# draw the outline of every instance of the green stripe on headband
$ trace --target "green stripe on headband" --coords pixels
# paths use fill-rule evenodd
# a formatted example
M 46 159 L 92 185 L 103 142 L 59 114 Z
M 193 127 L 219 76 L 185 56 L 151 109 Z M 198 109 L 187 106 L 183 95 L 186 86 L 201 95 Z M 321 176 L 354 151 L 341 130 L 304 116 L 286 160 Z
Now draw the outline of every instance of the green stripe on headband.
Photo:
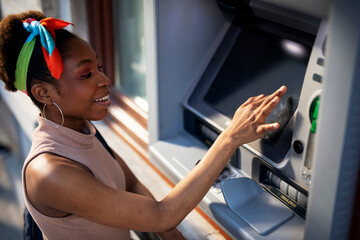
M 26 93 L 27 91 L 26 87 L 26 83 L 28 68 L 29 64 L 35 44 L 37 38 L 33 38 L 31 41 L 24 44 L 21 50 L 17 60 L 15 74 L 15 80 L 14 85 L 17 89 Z

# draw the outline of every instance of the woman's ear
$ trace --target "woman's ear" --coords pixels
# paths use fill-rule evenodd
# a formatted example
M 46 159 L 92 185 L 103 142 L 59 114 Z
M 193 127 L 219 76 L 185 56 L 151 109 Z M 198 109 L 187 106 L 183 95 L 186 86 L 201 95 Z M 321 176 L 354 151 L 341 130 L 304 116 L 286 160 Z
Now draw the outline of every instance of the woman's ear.
M 50 104 L 52 100 L 52 98 L 53 86 L 47 83 L 36 83 L 32 86 L 31 91 L 31 92 L 35 99 L 44 104 Z

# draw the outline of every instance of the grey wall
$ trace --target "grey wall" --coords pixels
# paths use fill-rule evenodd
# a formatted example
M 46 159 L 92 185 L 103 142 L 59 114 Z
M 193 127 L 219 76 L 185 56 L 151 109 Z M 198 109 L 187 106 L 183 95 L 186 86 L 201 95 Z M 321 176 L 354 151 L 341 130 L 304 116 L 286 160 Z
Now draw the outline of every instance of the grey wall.
M 180 103 L 183 97 L 188 90 L 193 80 L 200 75 L 204 67 L 209 59 L 207 57 L 215 48 L 222 36 L 222 32 L 227 26 L 226 16 L 220 11 L 215 1 L 203 0 L 171 0 L 161 1 L 155 0 L 153 1 L 145 1 L 145 20 L 148 24 L 145 28 L 147 32 L 145 32 L 148 73 L 147 82 L 148 86 L 147 93 L 149 104 L 149 119 L 148 123 L 150 135 L 150 144 L 162 139 L 168 138 L 182 130 L 182 109 Z M 155 28 L 153 34 L 149 28 Z

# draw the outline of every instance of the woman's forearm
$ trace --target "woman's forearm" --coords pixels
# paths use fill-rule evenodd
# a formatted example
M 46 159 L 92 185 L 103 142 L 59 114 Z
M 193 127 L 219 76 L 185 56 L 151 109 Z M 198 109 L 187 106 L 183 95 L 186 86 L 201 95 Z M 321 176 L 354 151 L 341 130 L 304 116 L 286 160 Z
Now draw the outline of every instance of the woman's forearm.
M 223 169 L 230 158 L 236 147 L 231 141 L 229 137 L 224 134 L 221 134 L 203 158 L 175 187 L 159 204 L 159 207 L 163 215 L 165 221 L 169 226 L 170 229 L 180 223 L 183 218 L 192 210 L 193 210 L 205 195 Z

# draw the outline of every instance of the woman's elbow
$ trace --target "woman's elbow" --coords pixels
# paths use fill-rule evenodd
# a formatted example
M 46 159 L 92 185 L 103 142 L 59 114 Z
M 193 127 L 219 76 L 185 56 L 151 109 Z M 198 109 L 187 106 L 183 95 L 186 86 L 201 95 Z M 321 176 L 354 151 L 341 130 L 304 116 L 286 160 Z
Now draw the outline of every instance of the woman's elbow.
M 157 220 L 158 223 L 156 228 L 157 228 L 156 232 L 166 232 L 170 231 L 174 229 L 180 224 L 183 219 L 177 213 L 173 213 L 162 204 L 161 201 L 157 203 L 157 207 L 159 214 L 159 216 Z

